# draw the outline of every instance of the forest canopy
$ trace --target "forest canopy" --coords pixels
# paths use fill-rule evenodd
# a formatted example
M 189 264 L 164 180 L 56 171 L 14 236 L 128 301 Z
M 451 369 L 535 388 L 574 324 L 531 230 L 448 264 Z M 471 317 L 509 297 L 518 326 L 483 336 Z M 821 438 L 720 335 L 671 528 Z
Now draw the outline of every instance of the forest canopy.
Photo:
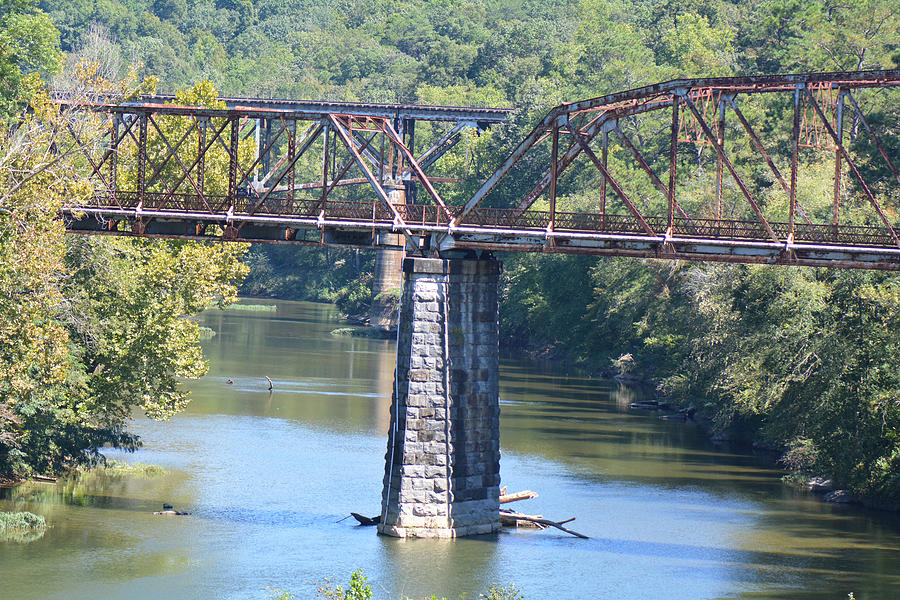
M 558 0 L 336 0 L 0 0 L 2 99 L 7 114 L 18 105 L 34 71 L 62 88 L 71 83 L 74 66 L 85 59 L 100 65 L 106 79 L 157 77 L 161 92 L 215 88 L 223 95 L 513 107 L 511 122 L 445 156 L 461 180 L 459 199 L 498 164 L 550 106 L 674 78 L 900 67 L 900 17 L 894 0 Z M 700 409 L 715 429 L 762 442 L 781 451 L 785 466 L 805 472 L 827 474 L 862 494 L 900 499 L 900 295 L 897 277 L 879 273 L 510 254 L 501 296 L 501 328 L 507 339 L 527 340 L 532 349 L 594 369 L 627 367 L 659 384 L 659 392 Z M 9 410 L 13 380 L 0 379 L 0 441 L 19 453 L 0 454 L 0 470 L 25 451 L 16 428 L 39 417 L 51 423 L 83 422 L 80 409 L 98 401 L 114 416 L 140 397 L 163 402 L 164 411 L 181 405 L 170 388 L 110 387 L 108 365 L 127 367 L 138 342 L 127 320 L 111 320 L 112 331 L 93 329 L 121 304 L 151 314 L 138 300 L 162 303 L 170 316 L 203 308 L 174 291 L 149 293 L 188 260 L 197 261 L 211 285 L 227 299 L 240 274 L 236 249 L 64 240 L 57 223 L 35 216 L 85 192 L 74 175 L 60 184 L 33 218 L 54 243 L 39 247 L 0 215 L 0 265 L 29 287 L 0 287 L 0 322 L 27 313 L 43 334 L 4 342 L 21 353 L 0 355 L 7 365 L 32 364 L 21 377 L 36 391 L 34 416 Z M 363 301 L 372 257 L 338 250 L 326 257 L 318 250 L 255 246 L 248 255 L 250 292 L 305 298 L 350 299 L 355 310 Z M 848 126 L 851 146 L 890 219 L 897 224 L 899 188 L 856 123 Z M 812 216 L 828 215 L 833 173 L 830 157 L 810 152 L 802 154 L 798 186 Z M 785 202 L 771 175 L 749 161 L 753 149 L 737 145 L 727 149 L 765 211 Z M 873 125 L 883 129 L 888 154 L 900 164 L 900 108 L 895 96 L 873 93 L 866 95 Z M 697 149 L 692 167 L 677 174 L 686 203 L 702 210 L 716 163 Z M 574 172 L 559 180 L 560 202 L 584 211 L 596 208 L 599 180 L 594 172 Z M 860 191 L 848 176 L 840 189 L 848 222 L 866 222 Z M 762 131 L 776 130 L 787 110 L 776 102 L 747 109 Z M 130 443 L 123 429 L 105 427 L 66 443 L 94 448 L 101 442 Z M 11 260 L 31 243 L 46 266 L 30 271 Z M 177 349 L 195 359 L 190 326 L 179 321 Z M 4 198 L 8 211 L 27 211 L 35 190 Z M 103 282 L 103 276 L 133 263 L 145 265 L 144 273 Z M 647 156 L 665 156 L 655 137 L 635 138 Z M 787 139 L 778 138 L 770 150 L 779 165 L 789 160 Z M 621 146 L 610 148 L 610 160 L 625 169 L 629 159 Z M 654 197 L 651 184 L 633 183 L 636 196 Z M 508 207 L 517 201 L 515 189 L 491 202 Z M 32 345 L 36 339 L 55 339 L 49 354 Z M 46 442 L 34 439 L 35 452 L 49 451 Z M 77 319 L 68 318 L 62 306 L 78 308 Z M 732 187 L 725 192 L 735 207 L 738 194 Z M 664 159 L 652 166 L 664 174 Z

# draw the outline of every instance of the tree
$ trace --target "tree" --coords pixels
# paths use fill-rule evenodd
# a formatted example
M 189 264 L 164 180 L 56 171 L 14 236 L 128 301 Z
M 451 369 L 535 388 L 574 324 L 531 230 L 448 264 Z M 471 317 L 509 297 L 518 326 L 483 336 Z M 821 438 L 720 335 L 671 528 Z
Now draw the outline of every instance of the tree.
M 59 49 L 59 34 L 48 16 L 36 8 L 34 0 L 0 0 L 0 117 L 9 115 L 24 99 L 23 77 L 34 72 L 52 73 L 58 69 L 61 56 Z
M 199 325 L 186 317 L 215 305 L 224 306 L 236 300 L 236 286 L 246 273 L 246 267 L 238 261 L 246 249 L 242 244 L 163 242 L 143 240 L 86 238 L 73 236 L 68 245 L 66 261 L 72 272 L 63 289 L 68 302 L 64 316 L 85 371 L 88 400 L 96 417 L 102 416 L 105 425 L 112 427 L 129 419 L 132 409 L 137 407 L 153 418 L 167 418 L 187 406 L 188 394 L 177 384 L 180 378 L 195 379 L 204 374 L 207 368 L 199 346 Z
M 84 199 L 90 192 L 90 188 L 70 172 L 69 153 L 62 147 L 56 158 L 45 151 L 58 138 L 58 129 L 71 123 L 72 116 L 48 104 L 36 102 L 34 111 L 28 113 L 17 124 L 0 123 L 0 474 L 23 471 L 29 467 L 42 470 L 51 463 L 61 463 L 74 446 L 83 446 L 94 432 L 90 427 L 81 427 L 77 398 L 69 392 L 77 388 L 75 362 L 67 330 L 55 313 L 63 301 L 60 284 L 64 273 L 64 227 L 56 217 L 64 202 Z M 98 437 L 92 443 L 99 444 L 109 440 Z
M 216 303 L 223 305 L 232 301 L 247 268 L 238 261 L 246 246 L 237 244 L 169 243 L 122 239 L 107 240 L 67 237 L 62 221 L 56 217 L 66 202 L 83 202 L 92 192 L 77 159 L 79 153 L 68 135 L 71 126 L 82 141 L 93 139 L 103 125 L 91 116 L 61 109 L 48 101 L 34 78 L 25 80 L 34 87 L 32 107 L 15 126 L 0 126 L 0 476 L 59 471 L 99 459 L 104 444 L 133 450 L 140 441 L 127 427 L 135 407 L 155 418 L 165 418 L 185 407 L 187 395 L 179 386 L 179 379 L 202 376 L 206 367 L 200 353 L 198 325 L 187 317 Z

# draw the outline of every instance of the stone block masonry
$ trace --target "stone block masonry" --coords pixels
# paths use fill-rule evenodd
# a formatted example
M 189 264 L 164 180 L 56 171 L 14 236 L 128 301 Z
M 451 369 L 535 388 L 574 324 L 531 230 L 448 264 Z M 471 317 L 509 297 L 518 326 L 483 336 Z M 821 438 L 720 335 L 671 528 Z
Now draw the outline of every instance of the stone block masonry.
M 494 260 L 407 258 L 403 262 L 404 279 L 399 319 L 397 361 L 384 479 L 380 533 L 398 537 L 446 538 L 491 533 L 499 530 L 499 437 L 498 278 L 501 264 Z

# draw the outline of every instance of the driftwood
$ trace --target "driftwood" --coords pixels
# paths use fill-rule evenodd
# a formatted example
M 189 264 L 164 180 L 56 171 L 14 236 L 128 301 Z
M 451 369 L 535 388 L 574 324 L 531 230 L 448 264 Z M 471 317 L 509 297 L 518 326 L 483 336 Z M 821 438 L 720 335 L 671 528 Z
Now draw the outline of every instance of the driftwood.
M 525 491 L 516 492 L 512 494 L 508 494 L 502 493 L 499 498 L 500 505 L 520 500 L 537 498 L 539 493 L 529 490 L 523 490 Z M 505 492 L 505 487 L 503 491 Z
M 271 391 L 273 390 L 274 386 L 272 381 L 268 376 L 264 376 L 268 383 L 268 390 Z
M 576 519 L 574 517 L 560 521 L 553 521 L 545 518 L 541 515 L 529 515 L 510 510 L 500 509 L 499 516 L 501 524 L 507 526 L 530 526 L 543 529 L 549 526 L 583 539 L 590 539 L 586 536 L 562 526 Z M 531 499 L 539 496 L 536 492 L 528 490 L 507 494 L 508 488 L 504 486 L 500 491 L 499 503 L 504 504 L 520 500 Z M 369 517 L 352 512 L 350 514 L 361 526 L 372 526 L 380 523 L 381 516 Z
M 559 522 L 549 520 L 541 517 L 542 516 L 527 515 L 511 511 L 501 511 L 501 520 L 504 516 L 517 520 L 533 522 L 542 525 L 554 527 L 572 535 L 584 539 L 589 539 L 587 536 L 562 526 L 565 523 L 571 522 L 575 518 L 572 518 Z
M 547 526 L 535 522 L 532 520 L 522 520 L 518 519 L 514 516 L 501 511 L 500 514 L 500 524 L 507 527 L 527 527 L 541 529 L 545 529 Z M 529 515 L 534 518 L 543 518 L 543 515 Z
M 49 483 L 56 483 L 58 478 L 54 477 L 40 475 L 32 475 L 31 478 L 35 481 Z
M 371 518 L 361 515 L 357 513 L 351 512 L 350 514 L 358 521 L 360 525 L 367 526 L 371 526 L 376 525 L 380 523 L 381 516 L 379 515 Z

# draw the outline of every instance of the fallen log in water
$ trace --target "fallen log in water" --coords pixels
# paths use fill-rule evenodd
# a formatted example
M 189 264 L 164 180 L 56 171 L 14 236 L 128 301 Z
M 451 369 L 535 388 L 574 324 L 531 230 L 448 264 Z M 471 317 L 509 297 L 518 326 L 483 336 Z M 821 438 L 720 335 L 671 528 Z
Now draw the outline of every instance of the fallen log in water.
M 502 511 L 500 513 L 500 522 L 502 526 L 519 528 L 520 527 L 527 527 L 541 529 L 546 529 L 545 525 L 537 523 L 532 520 L 522 520 L 518 519 L 514 516 Z M 529 515 L 534 518 L 543 518 L 543 515 Z
M 584 539 L 589 539 L 587 536 L 564 527 L 563 524 L 573 521 L 574 517 L 560 522 L 553 521 L 534 515 L 527 515 L 511 511 L 501 511 L 501 522 L 504 517 L 524 521 L 530 521 L 542 525 L 554 527 L 572 535 Z
M 381 516 L 369 517 L 364 516 L 357 513 L 351 512 L 350 514 L 353 518 L 357 520 L 360 525 L 367 526 L 371 526 L 376 525 L 380 523 Z
M 512 494 L 508 494 L 502 493 L 499 498 L 500 505 L 520 500 L 537 498 L 539 493 L 529 490 L 523 490 L 525 491 L 516 492 Z

